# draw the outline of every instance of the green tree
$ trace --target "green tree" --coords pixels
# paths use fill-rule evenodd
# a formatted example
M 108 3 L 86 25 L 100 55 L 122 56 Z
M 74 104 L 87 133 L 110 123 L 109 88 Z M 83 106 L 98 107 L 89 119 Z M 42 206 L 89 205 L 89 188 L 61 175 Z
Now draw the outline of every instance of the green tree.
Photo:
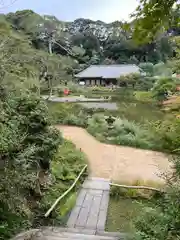
M 147 62 L 145 63 L 143 63 L 139 64 L 140 69 L 143 75 L 143 72 L 146 76 L 151 77 L 154 75 L 154 67 L 153 63 Z
M 134 30 L 133 37 L 139 42 L 147 41 L 151 41 L 155 39 L 159 33 L 161 33 L 170 26 L 170 24 L 172 20 L 172 17 L 174 20 L 174 16 L 172 13 L 174 4 L 178 4 L 178 0 L 168 0 L 161 2 L 163 1 L 157 0 L 141 0 L 140 3 L 135 12 L 132 16 L 135 17 L 134 26 Z M 177 16 L 176 20 L 173 21 L 178 23 L 179 25 L 179 18 L 180 16 Z
M 175 92 L 176 88 L 176 84 L 174 80 L 171 78 L 162 78 L 164 77 L 160 78 L 156 81 L 152 90 L 152 91 L 154 98 L 155 98 L 159 101 L 161 101 L 159 102 L 166 100 L 168 96 L 168 92 Z
M 172 72 L 170 68 L 166 67 L 168 66 L 162 62 L 160 63 L 159 63 L 155 65 L 154 66 L 154 75 L 157 76 L 171 77 L 172 76 Z

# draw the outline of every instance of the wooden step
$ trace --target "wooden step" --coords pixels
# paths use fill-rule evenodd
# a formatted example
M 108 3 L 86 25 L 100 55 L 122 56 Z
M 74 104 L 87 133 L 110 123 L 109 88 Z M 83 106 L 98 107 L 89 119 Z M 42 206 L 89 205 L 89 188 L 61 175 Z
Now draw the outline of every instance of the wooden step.
M 69 229 L 70 228 L 50 227 L 45 227 L 41 229 L 39 229 L 31 230 L 25 233 L 20 234 L 11 240 L 26 240 L 24 239 L 33 240 L 123 240 L 127 239 L 127 235 L 125 234 L 116 233 L 104 232 L 96 232 L 96 233 L 91 230 L 73 228 Z

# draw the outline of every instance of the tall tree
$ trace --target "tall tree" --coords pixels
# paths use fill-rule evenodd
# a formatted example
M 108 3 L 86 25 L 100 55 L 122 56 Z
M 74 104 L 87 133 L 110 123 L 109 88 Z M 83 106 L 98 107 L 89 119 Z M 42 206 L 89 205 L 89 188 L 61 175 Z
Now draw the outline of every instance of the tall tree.
M 147 41 L 151 41 L 155 38 L 157 37 L 158 33 L 164 31 L 165 28 L 168 28 L 173 17 L 174 17 L 172 13 L 173 11 L 173 7 L 176 3 L 178 8 L 178 4 L 179 0 L 168 0 L 164 1 L 158 0 L 140 0 L 140 3 L 136 10 L 132 15 L 136 19 L 134 23 L 134 38 L 141 42 L 145 40 Z M 177 17 L 175 22 L 179 23 Z

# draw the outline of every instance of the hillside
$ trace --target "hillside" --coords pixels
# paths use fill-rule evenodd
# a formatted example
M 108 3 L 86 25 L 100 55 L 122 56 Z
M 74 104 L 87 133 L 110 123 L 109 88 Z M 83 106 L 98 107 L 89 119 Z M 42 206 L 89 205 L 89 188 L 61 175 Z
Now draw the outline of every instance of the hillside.
M 30 72 L 26 73 L 28 77 L 35 76 L 37 79 L 42 68 L 47 68 L 49 73 L 53 74 L 53 78 L 58 81 L 71 80 L 72 78 L 72 74 L 78 72 L 90 64 L 133 63 L 137 64 L 141 62 L 148 62 L 157 63 L 160 61 L 166 62 L 170 58 L 176 55 L 170 36 L 179 34 L 179 27 L 168 31 L 172 34 L 162 34 L 157 40 L 147 44 L 136 45 L 135 41 L 132 39 L 133 23 L 130 24 L 130 28 L 126 28 L 126 23 L 116 21 L 108 24 L 101 21 L 94 21 L 87 19 L 80 18 L 75 20 L 74 22 L 64 22 L 59 20 L 54 16 L 45 15 L 41 16 L 30 10 L 24 10 L 14 13 L 10 13 L 6 15 L 1 15 L 1 40 L 6 42 L 6 46 L 8 47 L 9 41 L 18 42 L 18 47 L 23 54 L 23 58 L 17 60 L 24 64 L 33 66 L 31 67 L 28 66 Z M 58 82 L 53 81 L 54 85 Z M 9 40 L 8 36 L 11 36 Z

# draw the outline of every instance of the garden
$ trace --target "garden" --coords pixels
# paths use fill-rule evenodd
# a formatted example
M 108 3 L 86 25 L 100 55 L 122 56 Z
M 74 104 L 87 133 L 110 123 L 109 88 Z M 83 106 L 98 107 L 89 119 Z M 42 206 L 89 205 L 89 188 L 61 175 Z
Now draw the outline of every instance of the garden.
M 103 108 L 87 108 L 78 103 L 52 103 L 48 102 L 48 107 L 54 124 L 58 124 L 76 126 L 84 128 L 99 141 L 110 144 L 123 146 L 128 146 L 141 149 L 145 149 L 162 152 L 175 156 L 179 154 L 179 144 L 180 122 L 179 118 L 177 117 L 179 113 L 178 102 L 175 101 L 177 107 L 173 107 L 174 103 L 170 103 L 169 111 L 164 109 L 166 96 L 162 97 L 162 85 L 165 84 L 163 95 L 168 89 L 178 100 L 178 93 L 175 89 L 176 81 L 170 78 L 166 80 L 160 80 L 160 90 L 156 87 L 148 91 L 129 88 L 125 89 L 117 89 L 113 91 L 103 89 L 93 90 L 93 96 L 101 94 L 101 91 L 109 97 L 111 97 L 111 101 L 116 103 L 119 109 L 111 110 Z M 147 190 L 139 194 L 139 191 L 131 189 L 124 191 L 116 188 L 111 190 L 111 195 L 109 204 L 106 228 L 107 231 L 114 231 L 129 232 L 135 234 L 135 229 L 141 227 L 145 232 L 146 225 L 141 224 L 142 220 L 140 213 L 142 209 L 149 211 L 157 217 L 155 211 L 162 212 L 161 204 L 165 201 L 164 194 L 155 194 Z M 126 182 L 127 185 L 131 184 L 136 186 L 140 185 L 153 186 L 158 189 L 164 189 L 164 185 L 159 184 L 159 182 L 147 181 L 138 180 L 131 182 Z M 151 219 L 145 219 L 146 222 L 151 221 Z M 170 191 L 167 185 L 167 191 Z M 152 234 L 157 235 L 154 231 Z M 91 90 L 88 88 L 89 94 Z M 123 181 L 117 183 L 122 184 Z M 170 95 L 169 99 L 173 98 Z
M 67 34 L 61 30 L 64 23 L 53 16 L 41 16 L 31 10 L 25 10 L 7 14 L 1 14 L 0 29 L 0 113 L 0 239 L 6 240 L 20 232 L 43 226 L 64 226 L 76 200 L 78 191 L 88 172 L 83 174 L 71 192 L 45 217 L 47 212 L 56 200 L 66 192 L 78 176 L 82 168 L 89 162 L 88 168 L 96 174 L 103 173 L 103 177 L 111 176 L 115 179 L 123 178 L 115 184 L 154 186 L 158 191 L 130 189 L 119 187 L 111 187 L 111 194 L 106 227 L 106 231 L 122 231 L 132 233 L 135 240 L 180 240 L 180 160 L 179 156 L 180 124 L 179 77 L 180 67 L 179 8 L 178 1 L 172 1 L 141 1 L 141 5 L 135 14 L 138 21 L 126 23 L 119 22 L 110 24 L 106 24 L 99 21 L 100 26 L 111 28 L 114 32 L 111 36 L 103 38 L 93 34 L 89 26 L 93 21 L 80 19 L 75 22 L 83 21 L 84 34 Z M 142 74 L 121 76 L 117 81 L 118 88 L 113 89 L 103 88 L 98 86 L 91 88 L 80 87 L 72 76 L 92 64 L 135 64 L 139 66 Z M 85 107 L 89 104 L 69 103 L 54 103 L 42 100 L 42 94 L 62 96 L 67 86 L 72 96 L 82 95 L 88 98 L 105 98 L 108 103 L 116 104 L 116 109 L 111 109 L 96 103 L 89 108 Z M 147 166 L 150 159 L 156 160 L 163 151 L 158 165 L 164 165 L 167 160 L 164 156 L 168 157 L 173 167 L 172 172 L 168 175 L 162 175 L 163 185 L 155 182 L 136 179 L 135 170 L 147 177 L 151 176 L 155 165 Z M 77 130 L 77 143 L 87 143 L 90 155 L 94 146 L 89 147 L 85 138 L 80 138 L 79 130 L 97 144 L 97 153 L 91 156 L 94 161 L 93 168 L 83 151 L 68 139 L 63 138 L 62 134 L 57 129 L 57 124 L 63 133 L 68 127 L 67 138 L 72 137 L 71 126 Z M 128 168 L 125 160 L 124 169 L 120 164 L 117 168 L 117 162 L 123 159 L 122 148 L 126 153 L 131 151 L 128 161 Z M 115 149 L 118 156 L 115 163 L 110 159 Z M 122 180 L 131 166 L 127 180 L 131 177 L 131 182 Z M 97 155 L 101 161 L 100 165 L 96 159 Z M 74 28 L 74 23 L 66 23 Z M 135 154 L 142 152 L 141 158 Z M 163 34 L 158 31 L 163 28 Z M 122 26 L 120 31 L 119 24 Z

